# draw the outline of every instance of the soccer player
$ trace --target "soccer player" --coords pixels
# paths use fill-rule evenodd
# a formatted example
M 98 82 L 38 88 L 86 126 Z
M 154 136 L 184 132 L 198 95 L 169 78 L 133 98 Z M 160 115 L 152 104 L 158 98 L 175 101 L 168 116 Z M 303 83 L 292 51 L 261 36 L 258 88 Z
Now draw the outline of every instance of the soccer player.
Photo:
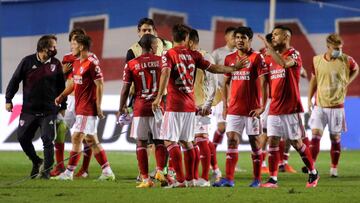
M 240 70 L 225 75 L 223 87 L 223 113 L 227 123 L 226 130 L 228 141 L 228 150 L 226 154 L 226 178 L 223 178 L 219 181 L 214 183 L 213 186 L 218 187 L 234 187 L 234 177 L 235 169 L 238 159 L 238 152 L 239 138 L 245 129 L 248 136 L 252 151 L 253 173 L 253 181 L 249 187 L 260 187 L 261 181 L 261 168 L 262 154 L 260 140 L 261 126 L 259 117 L 264 110 L 267 98 L 267 86 L 265 74 L 268 74 L 268 67 L 265 63 L 263 56 L 258 52 L 252 50 L 251 45 L 253 34 L 251 27 L 238 27 L 234 32 L 235 42 L 237 51 L 225 57 L 225 65 L 234 65 L 239 58 L 248 60 L 248 63 Z M 228 97 L 229 87 L 231 83 L 230 94 L 230 98 Z M 260 93 L 261 92 L 262 99 L 260 103 Z M 259 81 L 260 86 L 257 85 Z
M 273 188 L 278 187 L 277 183 L 277 179 L 279 155 L 279 142 L 281 138 L 289 139 L 292 145 L 298 152 L 309 171 L 309 178 L 306 187 L 316 187 L 319 179 L 319 176 L 312 159 L 309 148 L 302 142 L 302 138 L 304 131 L 300 115 L 303 110 L 300 97 L 299 89 L 300 69 L 301 71 L 302 61 L 300 55 L 294 48 L 290 47 L 290 42 L 292 33 L 290 28 L 281 25 L 275 27 L 272 32 L 272 43 L 267 42 L 262 36 L 259 36 L 263 41 L 268 52 L 271 56 L 271 64 L 269 68 L 270 74 L 269 73 L 271 101 L 267 125 L 267 131 L 269 142 L 269 161 L 270 179 L 261 187 L 269 187 Z
M 179 145 L 177 144 L 179 140 L 183 147 L 186 173 L 186 179 L 189 186 L 194 186 L 194 162 L 195 154 L 192 143 L 194 141 L 195 107 L 193 87 L 194 75 L 197 67 L 215 73 L 229 73 L 243 67 L 245 60 L 238 61 L 233 67 L 229 67 L 221 65 L 214 65 L 205 60 L 199 52 L 190 50 L 185 46 L 188 44 L 190 29 L 187 25 L 177 24 L 172 28 L 174 47 L 168 51 L 162 58 L 162 72 L 160 80 L 159 92 L 152 105 L 153 111 L 157 110 L 160 106 L 161 100 L 166 88 L 168 91 L 166 109 L 162 123 L 160 136 L 165 142 L 174 168 L 176 172 L 176 182 L 172 183 L 169 187 L 185 187 L 186 185 L 182 165 L 182 157 Z
M 194 89 L 195 103 L 198 112 L 195 119 L 195 127 L 194 131 L 195 135 L 195 143 L 194 145 L 196 154 L 195 165 L 195 172 L 196 186 L 203 187 L 210 187 L 209 172 L 211 160 L 211 153 L 209 145 L 208 130 L 210 122 L 210 118 L 208 116 L 211 112 L 211 107 L 213 103 L 215 96 L 216 88 L 216 84 L 215 75 L 201 69 L 197 69 L 195 75 Z M 188 46 L 190 50 L 197 51 L 201 53 L 205 60 L 209 61 L 210 63 L 214 63 L 214 60 L 210 54 L 204 50 L 199 49 L 199 36 L 197 30 L 192 29 L 189 34 L 189 42 Z M 198 167 L 200 160 L 202 165 L 202 171 L 201 178 L 199 178 L 198 173 Z M 216 170 L 221 174 L 218 167 L 213 169 Z
M 288 139 L 284 140 L 283 137 L 280 141 L 279 146 L 279 171 L 281 172 L 296 173 L 296 171 L 288 162 L 289 157 L 290 155 L 289 150 L 290 152 L 291 145 L 290 141 Z M 269 170 L 266 164 L 266 159 L 267 137 L 267 129 L 266 124 L 270 106 L 271 98 L 269 98 L 264 112 L 261 114 L 261 118 L 263 130 L 262 138 L 263 148 L 262 146 L 263 154 L 263 160 L 261 172 L 269 174 Z M 270 64 L 271 62 L 271 56 L 266 53 L 266 48 L 263 48 L 259 51 L 264 55 L 265 59 L 265 63 Z M 305 70 L 302 66 L 301 69 L 300 76 L 304 78 L 308 77 Z M 270 43 L 271 43 L 272 34 L 270 33 L 265 36 L 266 41 Z M 302 139 L 304 143 L 308 146 L 309 142 L 305 132 L 303 139 L 302 137 Z
M 122 114 L 127 114 L 126 102 L 128 98 L 131 85 L 134 82 L 135 92 L 135 101 L 133 109 L 134 115 L 131 128 L 131 137 L 137 139 L 137 147 L 136 151 L 139 169 L 142 177 L 142 181 L 136 188 L 148 188 L 154 185 L 148 174 L 148 165 L 147 144 L 149 139 L 149 135 L 153 136 L 153 140 L 155 144 L 155 152 L 157 165 L 156 169 L 161 173 L 166 163 L 166 156 L 167 152 L 162 140 L 159 140 L 161 123 L 155 121 L 154 115 L 151 109 L 151 104 L 157 95 L 161 71 L 160 67 L 161 57 L 155 55 L 158 46 L 157 39 L 154 35 L 148 34 L 144 34 L 140 39 L 139 43 L 143 50 L 143 54 L 136 58 L 131 60 L 126 64 L 123 78 L 124 84 L 122 88 L 119 111 L 117 114 L 118 118 Z M 161 181 L 167 181 L 163 175 Z
M 141 19 L 140 19 L 137 26 L 138 30 L 137 30 L 139 38 L 140 38 L 145 34 L 151 34 L 156 36 L 156 28 L 153 20 L 149 18 L 143 18 Z M 126 56 L 126 60 L 127 62 L 141 55 L 142 53 L 142 48 L 139 43 L 140 42 L 135 42 L 128 50 Z M 162 56 L 163 51 L 167 50 L 172 47 L 171 42 L 158 38 L 157 38 L 157 45 L 158 47 L 156 53 L 155 51 L 155 55 L 160 56 Z
M 54 179 L 61 180 L 72 180 L 74 171 L 80 158 L 81 152 L 81 146 L 84 139 L 85 139 L 88 145 L 93 149 L 95 157 L 102 169 L 102 173 L 98 180 L 115 180 L 115 176 L 111 169 L 111 168 L 104 150 L 98 140 L 97 135 L 97 117 L 102 120 L 104 117 L 101 106 L 103 91 L 103 76 L 97 59 L 93 57 L 90 51 L 91 40 L 89 36 L 83 35 L 77 35 L 71 43 L 71 48 L 73 55 L 79 58 L 73 62 L 73 79 L 64 91 L 55 99 L 55 103 L 58 104 L 72 92 L 75 91 L 75 106 L 76 120 L 73 126 L 72 145 L 72 149 L 70 153 L 70 158 L 66 170 L 58 176 L 52 178 Z
M 155 24 L 153 20 L 149 18 L 141 18 L 138 23 L 137 28 L 137 32 L 139 39 L 145 34 L 151 34 L 155 36 L 156 36 L 156 29 Z M 142 48 L 139 43 L 140 42 L 135 42 L 128 50 L 126 56 L 126 62 L 127 62 L 135 58 L 140 56 L 142 53 Z M 158 37 L 156 38 L 157 42 L 157 49 L 155 53 L 154 54 L 158 56 L 162 56 L 163 53 L 167 50 L 172 47 L 172 46 L 171 42 L 167 41 Z M 134 85 L 132 85 L 130 89 L 129 95 L 129 107 L 133 106 L 135 90 L 134 89 Z M 148 141 L 148 155 L 150 155 L 151 149 L 155 152 L 152 137 L 151 135 Z M 169 162 L 168 173 L 167 177 L 171 179 L 172 178 L 173 171 L 171 166 L 171 162 Z M 154 173 L 156 177 L 162 179 L 162 174 L 159 173 Z M 141 173 L 137 178 L 138 181 L 141 182 Z M 157 171 L 159 170 L 154 170 Z
M 227 55 L 236 51 L 234 33 L 235 27 L 229 27 L 225 30 L 225 34 L 224 38 L 226 43 L 225 46 L 219 48 L 213 51 L 212 54 L 216 64 L 224 65 L 225 59 Z M 214 114 L 216 115 L 217 121 L 217 129 L 214 134 L 213 141 L 214 147 L 215 145 L 215 151 L 217 146 L 217 145 L 221 144 L 225 133 L 226 123 L 222 116 L 223 106 L 222 102 L 218 103 L 214 110 Z M 224 77 L 222 74 L 218 74 L 217 76 L 216 74 L 217 84 L 219 88 L 218 91 L 221 94 L 216 96 L 221 98 L 220 99 L 221 101 L 222 97 L 222 87 L 224 79 Z
M 55 150 L 56 166 L 50 173 L 51 176 L 58 176 L 60 173 L 65 171 L 64 160 L 64 147 L 65 137 L 69 130 L 75 122 L 76 117 L 75 110 L 75 104 L 74 91 L 67 98 L 67 108 L 63 117 L 59 113 L 58 116 L 57 135 L 54 142 Z M 82 167 L 74 177 L 81 177 L 85 178 L 88 177 L 88 170 L 92 154 L 92 149 L 88 146 L 84 139 L 83 145 L 84 143 L 84 148 L 83 153 L 84 151 Z M 67 82 L 67 87 L 71 83 L 72 77 L 73 64 L 77 57 L 70 52 L 63 57 L 62 66 L 63 64 L 63 71 L 65 75 Z M 75 36 L 80 35 L 84 35 L 86 34 L 84 30 L 80 28 L 74 28 L 69 34 L 69 42 L 71 43 Z M 92 54 L 92 57 L 96 58 L 95 54 Z
M 66 108 L 66 101 L 61 102 L 60 108 L 56 108 L 53 101 L 59 93 L 63 91 L 65 87 L 65 83 L 62 69 L 60 61 L 55 57 L 56 53 L 57 38 L 53 35 L 45 35 L 38 40 L 36 53 L 23 58 L 14 73 L 10 81 L 6 90 L 6 111 L 11 112 L 13 108 L 12 99 L 18 90 L 20 81 L 23 81 L 23 102 L 21 115 L 17 132 L 18 140 L 23 150 L 32 162 L 33 166 L 30 175 L 31 178 L 35 178 L 38 174 L 39 178 L 50 179 L 50 171 L 54 161 L 54 148 L 53 141 L 55 137 L 55 130 L 56 116 L 59 111 L 63 115 Z M 32 142 L 36 132 L 40 127 L 41 138 L 43 143 L 44 153 L 44 160 L 37 155 Z M 45 170 L 40 171 L 41 164 Z
M 309 112 L 312 111 L 309 123 L 312 130 L 311 151 L 313 159 L 316 160 L 320 149 L 320 142 L 324 129 L 328 124 L 331 142 L 331 151 L 330 149 L 331 160 L 330 177 L 338 177 L 337 165 L 339 161 L 341 149 L 340 140 L 341 142 L 341 133 L 346 131 L 346 127 L 344 107 L 344 102 L 348 85 L 355 79 L 359 72 L 359 68 L 358 65 L 352 57 L 342 52 L 343 42 L 341 38 L 338 34 L 330 34 L 326 39 L 327 50 L 326 53 L 318 55 L 313 58 L 313 70 L 309 88 L 308 101 Z M 315 94 L 315 107 L 311 100 Z

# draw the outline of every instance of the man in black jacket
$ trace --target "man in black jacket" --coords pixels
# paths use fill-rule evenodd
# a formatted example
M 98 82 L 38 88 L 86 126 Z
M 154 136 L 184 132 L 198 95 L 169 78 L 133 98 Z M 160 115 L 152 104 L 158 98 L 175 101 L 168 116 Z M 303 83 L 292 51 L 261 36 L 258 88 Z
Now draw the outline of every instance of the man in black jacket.
M 14 73 L 8 85 L 6 92 L 6 110 L 11 112 L 13 107 L 12 100 L 19 88 L 19 83 L 23 81 L 23 104 L 17 133 L 18 139 L 23 150 L 32 162 L 33 166 L 30 176 L 34 179 L 38 173 L 40 178 L 49 179 L 49 173 L 54 161 L 54 146 L 53 141 L 55 137 L 56 126 L 56 116 L 58 112 L 63 113 L 66 108 L 66 100 L 58 108 L 54 103 L 56 96 L 60 94 L 65 88 L 65 82 L 60 61 L 54 57 L 56 54 L 56 42 L 57 38 L 53 35 L 45 35 L 40 38 L 37 44 L 37 52 L 22 59 Z M 41 138 L 43 142 L 44 154 L 44 160 L 37 155 L 32 143 L 35 133 L 38 128 L 40 128 Z M 43 164 L 44 170 L 38 171 Z

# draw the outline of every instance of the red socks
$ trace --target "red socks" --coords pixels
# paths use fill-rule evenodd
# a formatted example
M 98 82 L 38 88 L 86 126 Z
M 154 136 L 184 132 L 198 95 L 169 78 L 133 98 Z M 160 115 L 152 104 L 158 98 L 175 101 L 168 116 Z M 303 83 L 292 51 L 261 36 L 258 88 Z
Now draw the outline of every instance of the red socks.
M 235 147 L 228 147 L 228 150 L 226 154 L 226 179 L 230 180 L 234 180 L 234 177 L 235 169 L 238 159 L 238 150 L 237 146 Z
M 92 150 L 91 147 L 84 142 L 84 150 L 83 159 L 82 168 L 84 171 L 88 171 L 89 166 L 91 159 L 92 154 Z
M 184 158 L 186 174 L 185 180 L 190 181 L 194 179 L 195 160 L 195 149 L 193 148 L 189 149 L 183 149 L 184 151 Z
M 270 176 L 273 176 L 277 177 L 278 173 L 278 166 L 280 154 L 279 153 L 279 147 L 270 147 L 269 145 L 268 154 L 269 170 Z
M 216 149 L 217 145 L 221 144 L 224 136 L 224 132 L 222 133 L 218 130 L 216 131 L 215 131 L 213 139 L 213 143 Z
M 282 164 L 283 164 L 283 157 L 285 146 L 285 142 L 282 138 L 279 143 L 279 156 L 280 154 L 279 159 L 279 163 Z
M 305 137 L 304 138 L 303 136 L 302 141 L 307 147 L 310 147 L 310 142 L 307 136 Z M 311 148 L 309 148 L 309 149 L 310 149 Z
M 157 170 L 163 170 L 164 166 L 165 168 L 166 163 L 167 151 L 165 145 L 161 144 L 157 144 L 159 145 L 155 145 L 155 153 L 157 168 L 156 166 Z
M 216 154 L 216 148 L 214 144 L 210 141 L 209 140 L 208 144 L 210 151 L 211 158 L 210 163 L 213 170 L 218 169 L 217 159 Z
M 147 179 L 148 177 L 148 163 L 147 148 L 145 147 L 137 147 L 136 152 L 138 163 L 139 170 L 141 175 L 143 179 Z
M 211 157 L 211 154 L 208 142 L 208 138 L 201 137 L 197 137 L 196 140 L 198 147 L 199 145 L 200 151 L 200 158 L 202 166 L 202 175 L 201 177 L 207 181 L 209 180 L 209 173 Z
M 101 151 L 97 154 L 94 155 L 97 161 L 100 165 L 102 169 L 103 169 L 110 166 L 109 162 L 107 161 L 107 157 L 105 151 L 103 150 Z
M 64 143 L 55 143 L 55 157 L 57 165 L 58 170 L 59 169 L 61 169 L 65 168 L 64 164 L 63 160 L 64 162 Z
M 337 168 L 337 167 L 339 160 L 341 151 L 341 147 L 340 140 L 336 141 L 332 141 L 331 145 L 331 149 L 330 152 L 331 156 L 332 168 Z
M 195 156 L 194 167 L 194 172 L 193 170 L 194 175 L 194 179 L 196 179 L 196 181 L 199 177 L 199 171 L 198 173 L 199 169 L 198 171 L 200 160 L 200 150 L 198 146 L 196 145 L 194 145 Z
M 301 148 L 297 150 L 301 157 L 303 161 L 303 162 L 310 171 L 314 170 L 314 163 L 309 149 L 304 143 Z
M 81 152 L 78 152 L 70 151 L 70 158 L 68 162 L 67 170 L 72 171 L 74 171 L 79 161 L 81 156 Z
M 175 144 L 172 144 L 168 146 L 167 149 L 169 153 L 169 155 L 171 159 L 172 166 L 174 169 L 176 173 L 176 178 L 178 182 L 182 183 L 185 181 L 184 174 L 182 166 L 182 158 L 181 151 L 179 145 Z
M 311 142 L 310 148 L 313 160 L 316 161 L 318 155 L 320 150 L 320 144 L 321 136 L 319 135 L 313 135 Z
M 253 166 L 253 173 L 254 179 L 261 180 L 261 171 L 262 157 L 262 153 L 261 149 L 257 149 L 254 151 L 253 149 L 252 153 L 251 158 L 252 156 Z

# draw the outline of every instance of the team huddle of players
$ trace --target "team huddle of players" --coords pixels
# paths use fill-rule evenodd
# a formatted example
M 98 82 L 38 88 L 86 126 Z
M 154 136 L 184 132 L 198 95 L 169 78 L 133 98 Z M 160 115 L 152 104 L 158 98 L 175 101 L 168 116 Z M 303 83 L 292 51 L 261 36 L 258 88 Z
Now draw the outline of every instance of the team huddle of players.
M 348 84 L 353 81 L 358 72 L 358 66 L 353 59 L 342 52 L 343 43 L 338 34 L 330 34 L 326 40 L 328 52 L 315 57 L 309 93 L 309 108 L 312 112 L 310 120 L 313 136 L 310 144 L 305 133 L 300 115 L 303 111 L 299 90 L 299 83 L 302 66 L 302 60 L 298 51 L 290 46 L 292 30 L 285 26 L 276 26 L 266 38 L 259 36 L 265 47 L 261 53 L 252 49 L 253 32 L 250 27 L 230 27 L 225 31 L 226 46 L 215 50 L 212 55 L 199 48 L 199 36 L 196 30 L 182 24 L 175 25 L 172 29 L 172 43 L 157 37 L 154 23 L 151 19 L 146 18 L 139 20 L 138 31 L 140 39 L 127 51 L 127 62 L 124 70 L 118 117 L 121 125 L 132 113 L 131 136 L 137 140 L 136 152 L 141 181 L 137 188 L 154 187 L 154 180 L 149 176 L 148 150 L 149 140 L 154 146 L 156 169 L 154 178 L 167 188 L 188 187 L 211 187 L 209 173 L 212 168 L 215 187 L 234 187 L 234 174 L 237 167 L 239 138 L 244 130 L 249 137 L 253 170 L 253 180 L 249 187 L 277 187 L 280 155 L 280 143 L 289 143 L 296 149 L 304 163 L 303 171 L 309 175 L 306 187 L 316 187 L 319 179 L 315 164 L 323 129 L 328 124 L 332 142 L 331 151 L 332 164 L 331 176 L 338 177 L 337 166 L 340 155 L 340 135 L 345 129 L 345 120 L 343 104 Z M 111 169 L 105 153 L 96 136 L 96 119 L 104 117 L 100 107 L 102 95 L 103 80 L 99 62 L 95 55 L 90 52 L 90 39 L 82 29 L 74 29 L 69 36 L 72 53 L 64 57 L 63 66 L 68 78 L 67 87 L 55 101 L 59 104 L 68 95 L 68 109 L 65 113 L 62 134 L 55 142 L 56 163 L 62 163 L 64 154 L 64 138 L 67 126 L 73 127 L 71 156 L 67 168 L 62 164 L 57 164 L 51 173 L 54 179 L 71 180 L 80 157 L 81 144 L 84 140 L 84 159 L 82 167 L 75 176 L 80 177 L 87 177 L 90 158 L 93 151 L 103 170 L 100 180 L 114 180 L 115 176 Z M 228 148 L 226 155 L 226 169 L 223 177 L 217 164 L 216 155 L 216 146 L 221 143 L 225 132 L 227 136 Z M 218 124 L 213 141 L 209 141 L 208 130 L 210 123 L 209 114 L 216 115 Z M 266 143 L 268 143 L 268 171 L 262 167 L 265 157 Z M 264 171 L 270 173 L 267 182 L 261 183 L 261 175 Z M 198 171 L 200 162 L 202 166 L 201 177 Z M 316 100 L 313 108 L 312 99 L 315 94 Z M 74 96 L 70 96 L 74 90 Z

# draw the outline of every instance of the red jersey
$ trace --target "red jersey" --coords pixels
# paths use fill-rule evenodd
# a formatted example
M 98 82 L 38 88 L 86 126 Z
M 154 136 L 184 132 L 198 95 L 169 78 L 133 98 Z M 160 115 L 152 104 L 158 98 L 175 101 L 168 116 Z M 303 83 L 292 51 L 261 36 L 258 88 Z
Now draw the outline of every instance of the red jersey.
M 204 59 L 202 55 L 199 52 L 190 50 L 183 46 L 177 46 L 167 51 L 167 52 L 162 58 L 162 63 L 161 65 L 162 69 L 166 68 L 171 69 L 170 77 L 167 90 L 168 91 L 166 103 L 166 111 L 175 112 L 195 112 L 196 106 L 195 108 L 194 92 L 193 83 L 194 85 L 196 68 L 199 68 L 205 70 L 210 66 L 210 63 Z
M 234 72 L 225 74 L 225 77 L 231 77 L 231 89 L 229 105 L 228 110 L 228 114 L 232 115 L 249 116 L 250 111 L 255 109 L 260 108 L 260 93 L 257 79 L 261 76 L 268 73 L 268 68 L 264 61 L 264 57 L 258 52 L 251 50 L 247 54 L 249 61 L 246 67 Z M 238 52 L 235 52 L 227 56 L 226 55 L 224 66 L 233 66 L 239 58 Z
M 134 117 L 142 116 L 153 116 L 152 107 L 152 103 L 156 97 L 158 93 L 159 83 L 161 72 L 160 65 L 161 57 L 153 54 L 144 54 L 129 61 L 126 65 L 124 70 L 123 81 L 126 83 L 130 83 L 134 82 L 135 90 Z
M 65 54 L 63 58 L 62 63 L 63 65 L 68 63 L 73 64 L 74 62 L 77 58 L 77 57 L 72 54 L 72 52 Z M 65 75 L 66 79 L 71 79 L 72 77 L 72 71 L 71 71 Z M 93 58 L 97 59 L 96 55 L 92 53 L 89 53 L 89 56 L 92 56 Z
M 302 65 L 302 61 L 299 52 L 292 47 L 282 54 L 282 57 L 286 58 L 290 57 L 295 60 L 296 63 L 293 67 L 285 68 L 279 65 L 270 57 L 270 64 L 269 68 L 270 72 L 269 79 L 270 83 L 271 97 L 272 98 L 270 106 L 269 115 L 278 115 L 298 113 L 303 111 L 302 103 L 301 103 L 299 87 L 300 73 Z
M 80 62 L 80 59 L 76 59 L 73 64 L 73 74 L 75 98 L 75 109 L 76 115 L 93 116 L 97 116 L 96 99 L 96 89 L 95 80 L 103 79 L 103 75 L 99 66 L 99 61 L 91 55 L 86 59 Z

